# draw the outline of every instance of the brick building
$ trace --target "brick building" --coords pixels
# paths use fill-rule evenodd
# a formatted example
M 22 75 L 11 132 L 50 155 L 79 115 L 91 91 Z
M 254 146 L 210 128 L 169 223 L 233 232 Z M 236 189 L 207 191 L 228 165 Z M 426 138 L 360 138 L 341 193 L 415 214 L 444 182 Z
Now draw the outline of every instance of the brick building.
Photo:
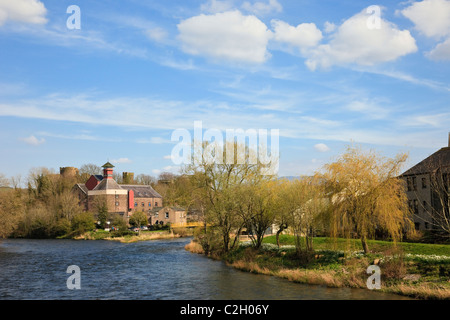
M 149 217 L 152 210 L 156 208 L 161 209 L 163 200 L 161 195 L 148 185 L 118 184 L 113 177 L 113 170 L 114 166 L 108 162 L 103 165 L 103 175 L 92 175 L 84 184 L 80 183 L 76 184 L 73 189 L 74 193 L 77 194 L 80 201 L 86 211 L 95 212 L 99 205 L 106 204 L 109 213 L 117 213 L 127 219 L 136 211 L 142 211 Z M 126 173 L 129 178 L 130 173 Z

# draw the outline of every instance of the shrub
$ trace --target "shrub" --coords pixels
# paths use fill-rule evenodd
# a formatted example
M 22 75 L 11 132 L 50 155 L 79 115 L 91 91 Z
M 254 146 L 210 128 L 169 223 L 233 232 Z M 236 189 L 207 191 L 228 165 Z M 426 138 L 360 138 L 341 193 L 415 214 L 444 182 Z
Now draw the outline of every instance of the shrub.
M 93 214 L 89 212 L 81 212 L 73 217 L 71 223 L 73 234 L 81 234 L 88 231 L 91 231 L 95 229 L 95 222 Z

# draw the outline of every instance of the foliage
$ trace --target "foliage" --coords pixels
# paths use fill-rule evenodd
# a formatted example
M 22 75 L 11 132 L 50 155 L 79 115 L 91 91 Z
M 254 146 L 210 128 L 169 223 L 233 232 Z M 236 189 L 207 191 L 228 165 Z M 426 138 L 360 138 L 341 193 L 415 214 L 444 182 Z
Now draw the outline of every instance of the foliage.
M 72 232 L 75 234 L 81 234 L 85 232 L 90 231 L 95 229 L 95 220 L 93 214 L 89 212 L 81 212 L 73 217 L 71 222 Z
M 398 176 L 402 164 L 406 159 L 406 155 L 401 154 L 393 159 L 384 159 L 372 151 L 366 152 L 356 147 L 348 147 L 346 152 L 334 162 L 325 166 L 326 171 L 323 176 L 330 198 L 332 207 L 326 219 L 332 236 L 359 237 L 364 251 L 369 252 L 367 239 L 374 236 L 375 232 L 380 229 L 389 234 L 394 241 L 400 240 L 405 230 L 413 230 L 412 223 L 409 217 L 409 211 L 402 180 Z
M 140 211 L 137 211 L 136 213 L 135 211 L 129 219 L 129 222 L 131 226 L 138 227 L 145 226 L 149 223 L 148 222 L 146 214 Z

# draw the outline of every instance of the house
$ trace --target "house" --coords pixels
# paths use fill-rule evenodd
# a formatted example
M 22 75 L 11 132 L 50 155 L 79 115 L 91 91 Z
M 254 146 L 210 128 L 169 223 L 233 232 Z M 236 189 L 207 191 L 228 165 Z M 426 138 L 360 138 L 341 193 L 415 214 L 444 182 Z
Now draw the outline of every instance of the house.
M 409 208 L 413 214 L 413 219 L 416 230 L 424 230 L 437 231 L 442 229 L 442 223 L 450 221 L 449 208 L 449 203 L 450 162 L 450 133 L 449 135 L 448 146 L 440 149 L 428 157 L 401 174 L 400 176 L 405 182 Z
M 91 175 L 85 184 L 78 183 L 74 186 L 73 191 L 77 195 L 80 202 L 86 211 L 95 212 L 99 205 L 106 205 L 109 213 L 117 213 L 127 219 L 136 211 L 146 212 L 149 217 L 152 209 L 162 207 L 163 201 L 162 196 L 149 185 L 119 184 L 113 179 L 113 170 L 114 166 L 108 162 L 103 165 L 103 175 Z M 128 177 L 131 173 L 126 173 Z
M 154 225 L 159 224 L 164 225 L 168 223 L 172 225 L 176 225 L 181 226 L 186 225 L 187 221 L 187 213 L 186 209 L 180 207 L 170 206 L 165 206 L 167 207 L 154 208 L 150 214 L 149 219 L 149 224 Z

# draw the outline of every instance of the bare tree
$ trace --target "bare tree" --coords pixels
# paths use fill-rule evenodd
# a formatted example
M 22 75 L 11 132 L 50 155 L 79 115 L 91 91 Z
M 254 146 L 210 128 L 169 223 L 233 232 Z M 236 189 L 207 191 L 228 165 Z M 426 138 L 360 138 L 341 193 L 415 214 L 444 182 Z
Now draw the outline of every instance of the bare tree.
M 0 187 L 9 187 L 10 183 L 10 182 L 6 177 L 4 174 L 0 173 Z

